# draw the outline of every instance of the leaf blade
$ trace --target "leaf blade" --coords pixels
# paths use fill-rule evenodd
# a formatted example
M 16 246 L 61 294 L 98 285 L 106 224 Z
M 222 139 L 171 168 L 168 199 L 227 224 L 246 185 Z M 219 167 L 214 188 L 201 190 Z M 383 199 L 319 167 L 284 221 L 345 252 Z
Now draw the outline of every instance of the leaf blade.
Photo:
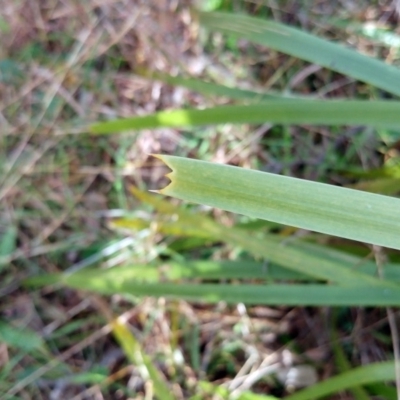
M 304 60 L 317 64 L 360 80 L 399 96 L 400 92 L 400 69 L 376 59 L 366 56 L 353 50 L 292 27 L 273 21 L 268 21 L 244 15 L 219 12 L 199 13 L 201 25 L 210 29 L 237 36 Z
M 400 305 L 400 290 L 367 286 L 354 287 L 318 284 L 268 284 L 264 285 L 244 284 L 236 285 L 232 284 L 180 283 L 163 282 L 147 283 L 122 279 L 117 276 L 105 278 L 101 276 L 83 275 L 78 272 L 72 275 L 61 277 L 62 282 L 66 285 L 78 289 L 89 290 L 111 295 L 117 293 L 133 295 L 139 297 L 147 296 L 164 297 L 174 299 L 184 299 L 190 301 L 199 301 L 212 304 L 221 301 L 231 304 L 236 304 L 240 302 L 251 305 L 323 306 L 373 306 L 377 307 L 396 306 Z
M 173 127 L 178 128 L 183 127 L 230 123 L 238 124 L 251 123 L 255 124 L 268 122 L 275 124 L 301 124 L 334 125 L 366 125 L 378 128 L 398 128 L 400 124 L 400 102 L 384 100 L 374 101 L 350 100 L 300 100 L 286 99 L 264 101 L 258 104 L 244 105 L 228 105 L 199 110 L 193 109 L 168 111 L 164 111 L 148 115 L 114 120 L 92 124 L 89 129 L 92 133 L 105 134 L 129 130 L 150 129 L 164 127 Z
M 232 212 L 336 236 L 396 249 L 400 249 L 400 200 L 395 198 L 282 176 L 252 170 L 171 156 L 157 156 L 173 170 L 168 176 L 172 182 L 159 193 L 179 198 L 183 200 L 202 204 Z

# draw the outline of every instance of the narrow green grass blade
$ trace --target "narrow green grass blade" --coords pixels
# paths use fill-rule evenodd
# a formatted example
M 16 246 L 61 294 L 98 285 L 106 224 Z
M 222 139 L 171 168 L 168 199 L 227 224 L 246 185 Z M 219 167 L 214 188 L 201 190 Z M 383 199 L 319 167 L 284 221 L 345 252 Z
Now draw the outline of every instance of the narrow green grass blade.
M 220 106 L 201 110 L 190 109 L 186 110 L 164 111 L 149 115 L 115 120 L 93 124 L 88 128 L 92 133 L 104 134 L 130 130 L 150 129 L 164 127 L 178 127 L 200 126 L 216 124 L 231 123 L 239 124 L 248 123 L 258 124 L 267 122 L 277 124 L 355 125 L 366 125 L 378 128 L 395 128 L 400 129 L 400 102 L 396 101 L 328 100 L 324 101 L 318 100 L 303 100 L 292 101 L 284 100 L 273 100 L 265 101 L 260 104 Z
M 338 283 L 342 285 L 352 286 L 367 285 L 383 287 L 399 287 L 393 282 L 381 280 L 358 271 L 354 266 L 332 258 L 323 258 L 313 252 L 296 245 L 296 244 L 291 245 L 283 242 L 277 238 L 269 237 L 260 239 L 254 236 L 246 235 L 236 229 L 225 229 L 223 239 L 225 242 L 242 248 L 257 257 L 262 257 L 271 262 L 279 264 L 294 271 L 309 275 L 320 280 L 325 280 Z
M 149 79 L 158 80 L 171 85 L 177 86 L 181 86 L 205 95 L 220 96 L 232 99 L 246 101 L 250 100 L 256 102 L 275 99 L 285 99 L 290 100 L 307 99 L 311 99 L 311 96 L 302 96 L 290 93 L 281 93 L 272 91 L 264 92 L 260 92 L 246 89 L 242 89 L 205 81 L 198 79 L 190 78 L 186 78 L 178 76 L 173 76 L 159 72 L 141 71 L 136 71 L 136 73 Z
M 319 279 L 339 283 L 343 285 L 358 285 L 363 284 L 383 287 L 396 286 L 393 282 L 384 281 L 360 272 L 357 267 L 363 265 L 362 260 L 344 256 L 339 256 L 339 252 L 328 251 L 324 248 L 302 244 L 283 242 L 281 238 L 270 235 L 265 235 L 261 238 L 249 234 L 245 231 L 235 228 L 227 228 L 216 223 L 211 219 L 199 214 L 193 214 L 168 202 L 163 199 L 145 192 L 132 188 L 132 192 L 141 200 L 152 205 L 161 213 L 177 216 L 181 220 L 191 223 L 209 232 L 210 236 L 234 246 L 243 248 L 256 257 L 261 257 L 269 262 L 278 264 L 293 271 Z M 371 275 L 374 271 L 373 267 L 369 267 Z
M 367 387 L 370 394 L 386 400 L 398 400 L 397 391 L 396 387 L 394 386 L 390 386 L 384 383 L 376 382 L 378 383 L 369 384 Z
M 368 365 L 357 368 L 334 377 L 302 390 L 292 395 L 285 397 L 284 400 L 304 400 L 317 399 L 357 386 L 377 382 L 390 381 L 395 379 L 395 366 L 394 362 L 383 362 Z
M 168 262 L 159 266 L 143 265 L 128 265 L 100 271 L 95 273 L 108 277 L 119 276 L 125 279 L 139 279 L 143 281 L 158 281 L 188 279 L 195 279 L 208 280 L 213 279 L 217 280 L 236 279 L 251 279 L 274 280 L 310 280 L 308 276 L 288 270 L 277 265 L 267 265 L 263 263 L 252 261 L 189 261 L 184 263 L 172 262 Z
M 382 178 L 378 179 L 364 181 L 360 181 L 348 187 L 350 187 L 359 190 L 367 191 L 373 193 L 377 193 L 387 195 L 392 195 L 400 192 L 400 178 Z
M 274 396 L 266 395 L 255 394 L 251 392 L 244 392 L 236 399 L 239 400 L 279 400 L 278 398 Z
M 202 279 L 217 278 L 215 279 L 250 278 L 277 280 L 313 280 L 310 276 L 286 269 L 278 265 L 269 263 L 260 263 L 249 261 L 237 261 L 213 262 L 201 262 L 167 263 L 168 268 L 165 276 L 169 279 L 176 279 L 186 277 L 198 277 Z M 142 229 L 153 229 L 158 233 L 165 235 L 172 235 L 203 238 L 207 243 L 220 242 L 222 237 L 227 241 L 236 239 L 236 245 L 240 240 L 240 230 L 234 227 L 234 232 L 238 233 L 231 238 L 231 232 L 227 233 L 221 232 L 226 229 L 208 220 L 218 228 L 211 230 L 202 223 L 209 219 L 204 215 L 199 214 L 195 215 L 191 214 L 187 217 L 183 216 L 171 222 L 168 212 L 168 219 L 166 220 L 156 217 L 150 221 L 145 219 L 122 217 L 111 222 L 111 226 L 135 232 Z M 289 244 L 295 248 L 301 258 L 300 254 L 307 254 L 319 257 L 320 261 L 325 261 L 335 262 L 340 266 L 373 276 L 377 276 L 377 267 L 375 262 L 324 246 L 300 241 Z M 384 275 L 387 280 L 400 282 L 400 264 L 388 263 L 384 267 Z M 148 272 L 152 277 L 158 275 L 157 270 L 160 266 L 143 266 L 144 270 Z M 272 241 L 274 245 L 281 246 L 276 242 L 277 238 L 269 234 L 264 234 L 264 243 Z M 131 265 L 135 274 L 139 273 L 141 266 Z M 155 196 L 150 196 L 153 202 Z M 247 236 L 247 231 L 242 234 Z
M 294 245 L 296 248 L 320 258 L 320 260 L 325 260 L 335 262 L 347 268 L 373 276 L 377 276 L 378 272 L 376 262 L 366 257 L 360 257 L 322 245 L 301 241 L 297 241 Z M 386 263 L 382 270 L 384 278 L 390 281 L 400 281 L 400 264 L 394 263 Z
M 254 279 L 268 281 L 304 281 L 311 282 L 316 280 L 308 275 L 293 271 L 275 264 L 250 261 L 189 261 L 184 263 L 174 262 L 169 262 L 158 265 L 153 265 L 129 264 L 107 269 L 93 269 L 81 271 L 79 273 L 82 280 L 89 279 L 93 274 L 106 280 L 117 280 L 119 279 L 144 282 L 163 282 L 184 279 L 211 280 L 244 279 Z M 59 283 L 61 274 L 50 274 L 28 278 L 24 280 L 24 285 L 31 287 L 41 287 L 47 285 L 53 285 Z M 390 264 L 385 266 L 384 270 L 386 279 L 390 281 L 400 282 L 400 266 L 396 264 Z M 357 266 L 356 271 L 364 273 L 373 276 L 376 274 L 373 263 L 368 261 L 361 265 L 362 260 L 358 259 L 359 263 L 355 262 L 351 265 Z M 341 263 L 337 259 L 339 272 L 341 267 L 345 266 L 350 269 L 350 264 L 346 263 Z M 321 252 L 321 261 L 322 265 L 326 259 Z
M 139 297 L 147 296 L 164 297 L 175 299 L 184 299 L 190 301 L 199 301 L 209 303 L 215 303 L 222 301 L 231 304 L 242 302 L 246 304 L 302 306 L 390 306 L 400 306 L 400 290 L 367 286 L 349 287 L 320 284 L 268 284 L 264 285 L 244 284 L 237 285 L 229 284 L 198 284 L 186 283 L 180 284 L 167 282 L 153 283 L 140 282 L 123 279 L 116 276 L 106 279 L 101 276 L 76 274 L 61 277 L 62 283 L 73 288 L 93 291 L 110 295 L 117 293 L 129 294 Z
M 394 198 L 313 182 L 246 169 L 171 156 L 158 156 L 173 170 L 168 176 L 172 181 L 161 193 L 195 203 L 199 203 L 256 218 L 264 219 L 318 232 L 396 249 L 400 249 L 400 200 Z
M 111 323 L 114 336 L 121 346 L 127 357 L 138 369 L 145 381 L 151 380 L 154 390 L 156 398 L 161 400 L 174 400 L 175 398 L 171 393 L 170 389 L 150 358 L 143 350 L 139 342 L 126 325 L 124 321 L 118 318 Z
M 232 34 L 239 37 L 271 48 L 290 55 L 325 67 L 378 87 L 396 95 L 400 96 L 400 70 L 379 60 L 371 58 L 338 44 L 333 43 L 302 31 L 274 21 L 269 21 L 244 15 L 218 12 L 211 13 L 200 13 L 200 22 L 204 27 L 227 34 Z
M 94 274 L 106 280 L 135 280 L 139 282 L 161 282 L 178 280 L 183 279 L 212 280 L 243 279 L 254 279 L 270 281 L 279 280 L 299 280 L 308 281 L 312 278 L 276 265 L 272 265 L 253 261 L 189 261 L 184 263 L 172 262 L 167 262 L 159 265 L 139 264 L 129 264 L 107 269 L 94 269 L 84 270 L 79 273 L 83 280 L 88 279 Z M 57 284 L 60 280 L 60 274 L 50 274 L 25 279 L 24 284 L 30 287 L 40 287 L 46 285 Z

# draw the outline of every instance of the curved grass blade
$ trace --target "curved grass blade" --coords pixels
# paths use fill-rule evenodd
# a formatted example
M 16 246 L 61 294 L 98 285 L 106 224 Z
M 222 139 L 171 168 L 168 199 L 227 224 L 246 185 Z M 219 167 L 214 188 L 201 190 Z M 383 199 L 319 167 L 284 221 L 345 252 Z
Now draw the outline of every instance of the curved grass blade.
M 396 95 L 400 97 L 400 69 L 373 58 L 364 55 L 353 50 L 320 38 L 300 30 L 274 21 L 270 21 L 244 15 L 219 12 L 200 13 L 200 22 L 204 27 L 224 33 L 234 35 L 290 55 L 325 67 L 378 87 Z
M 60 276 L 60 281 L 67 286 L 79 289 L 88 290 L 110 295 L 117 293 L 133 295 L 139 297 L 147 296 L 164 297 L 175 299 L 184 299 L 190 301 L 198 301 L 212 304 L 222 301 L 231 304 L 242 302 L 249 305 L 276 305 L 299 306 L 367 306 L 382 307 L 400 305 L 400 290 L 367 286 L 339 286 L 320 284 L 268 284 L 264 285 L 244 284 L 237 285 L 233 284 L 177 283 L 166 282 L 150 283 L 124 279 L 115 275 L 106 279 L 102 276 L 90 275 L 78 272 L 68 276 Z
M 339 187 L 235 167 L 172 156 L 157 156 L 173 170 L 168 176 L 172 182 L 164 189 L 160 190 L 160 193 L 188 201 L 207 205 L 256 218 L 264 219 L 318 232 L 396 249 L 400 249 L 400 199 Z
M 156 71 L 136 70 L 136 74 L 145 78 L 159 80 L 170 85 L 181 86 L 205 95 L 220 96 L 236 100 L 257 102 L 276 99 L 298 100 L 299 99 L 310 99 L 313 97 L 311 96 L 298 95 L 293 93 L 282 93 L 275 91 L 262 92 L 246 89 L 242 89 L 219 84 L 211 82 L 207 82 L 200 79 L 190 78 L 186 78 L 178 76 L 173 76 Z
M 357 386 L 378 382 L 394 380 L 395 378 L 395 366 L 394 362 L 390 361 L 388 362 L 376 363 L 360 367 L 328 379 L 324 381 L 302 390 L 292 395 L 285 397 L 284 400 L 304 400 L 317 399 Z
M 93 133 L 102 134 L 112 133 L 129 130 L 149 129 L 165 127 L 179 127 L 199 126 L 228 123 L 240 124 L 249 123 L 256 124 L 268 122 L 275 124 L 306 124 L 329 125 L 364 125 L 379 128 L 400 128 L 400 102 L 396 101 L 326 100 L 287 100 L 273 100 L 265 101 L 259 104 L 221 106 L 200 110 L 190 109 L 186 110 L 164 111 L 149 115 L 97 123 L 90 126 L 89 130 Z

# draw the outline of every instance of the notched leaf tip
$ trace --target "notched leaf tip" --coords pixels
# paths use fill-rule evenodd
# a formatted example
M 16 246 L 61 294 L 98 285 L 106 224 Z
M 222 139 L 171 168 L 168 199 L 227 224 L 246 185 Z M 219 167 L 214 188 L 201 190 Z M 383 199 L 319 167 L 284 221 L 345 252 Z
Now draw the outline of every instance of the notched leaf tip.
M 162 161 L 167 167 L 171 169 L 171 172 L 168 173 L 164 176 L 167 177 L 171 181 L 167 186 L 162 189 L 156 190 L 149 190 L 152 192 L 160 194 L 167 194 L 168 189 L 170 189 L 174 182 L 173 181 L 174 174 L 175 172 L 173 168 L 167 160 L 167 157 L 163 155 L 159 154 L 149 154 L 152 156 Z

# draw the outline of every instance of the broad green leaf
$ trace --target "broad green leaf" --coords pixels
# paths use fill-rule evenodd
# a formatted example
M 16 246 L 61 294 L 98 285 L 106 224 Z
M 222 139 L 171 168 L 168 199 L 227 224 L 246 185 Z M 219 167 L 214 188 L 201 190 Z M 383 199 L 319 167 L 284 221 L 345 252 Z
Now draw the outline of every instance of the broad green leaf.
M 199 203 L 256 218 L 264 219 L 340 237 L 393 248 L 400 249 L 400 199 L 339 187 L 251 170 L 172 156 L 158 156 L 173 170 L 168 176 L 172 182 L 164 189 L 160 190 L 160 193 L 195 203 Z
M 364 55 L 356 51 L 320 38 L 295 28 L 273 21 L 256 18 L 244 15 L 218 12 L 211 13 L 200 13 L 200 22 L 204 27 L 227 34 L 232 34 L 236 36 L 290 55 L 325 67 L 378 87 L 396 95 L 400 96 L 400 69 L 373 58 Z
M 315 385 L 302 390 L 292 395 L 285 397 L 284 400 L 304 400 L 317 399 L 357 386 L 377 382 L 387 382 L 395 379 L 395 366 L 394 362 L 382 362 L 359 367 L 352 370 L 328 379 Z
M 139 297 L 148 296 L 163 297 L 210 303 L 215 303 L 222 301 L 231 304 L 243 303 L 253 305 L 261 304 L 266 305 L 311 306 L 400 306 L 400 293 L 398 289 L 381 288 L 370 286 L 339 286 L 319 284 L 267 284 L 263 285 L 247 284 L 218 284 L 172 283 L 168 282 L 150 283 L 128 280 L 116 276 L 106 279 L 95 274 L 82 276 L 79 272 L 71 275 L 61 277 L 62 283 L 73 288 L 88 290 L 110 295 L 117 293 L 128 294 Z
M 200 110 L 193 109 L 169 111 L 164 111 L 149 115 L 115 120 L 93 124 L 89 128 L 92 133 L 104 134 L 130 130 L 151 129 L 165 127 L 180 127 L 199 126 L 228 123 L 242 124 L 247 123 L 257 124 L 267 122 L 275 124 L 359 125 L 366 125 L 378 128 L 400 128 L 400 102 L 396 101 L 330 100 L 289 100 L 274 100 L 264 101 L 260 104 L 219 106 Z

